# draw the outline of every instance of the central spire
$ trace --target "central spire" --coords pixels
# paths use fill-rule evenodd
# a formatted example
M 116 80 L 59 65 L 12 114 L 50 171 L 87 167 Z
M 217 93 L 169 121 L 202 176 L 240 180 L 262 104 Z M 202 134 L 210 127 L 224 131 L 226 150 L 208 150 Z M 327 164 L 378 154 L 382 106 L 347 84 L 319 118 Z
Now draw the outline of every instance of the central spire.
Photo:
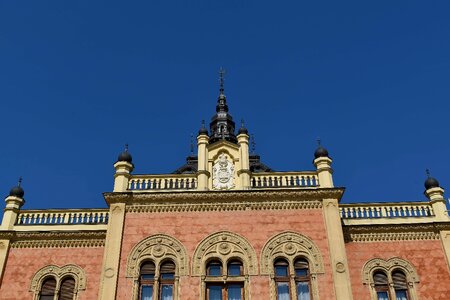
M 235 124 L 231 116 L 228 112 L 228 106 L 226 101 L 226 97 L 224 93 L 224 76 L 226 72 L 223 68 L 220 68 L 219 73 L 219 95 L 216 107 L 216 114 L 212 118 L 210 124 L 210 135 L 209 144 L 222 140 L 226 140 L 233 143 L 237 143 L 237 139 L 234 132 L 235 130 Z

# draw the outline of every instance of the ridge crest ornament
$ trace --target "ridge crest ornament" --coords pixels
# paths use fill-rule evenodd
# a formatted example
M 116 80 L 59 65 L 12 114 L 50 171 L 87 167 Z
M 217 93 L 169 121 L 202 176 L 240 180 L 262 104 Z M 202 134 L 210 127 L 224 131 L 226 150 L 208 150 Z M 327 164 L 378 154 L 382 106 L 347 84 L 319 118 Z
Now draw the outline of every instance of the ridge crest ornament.
M 234 180 L 234 166 L 232 161 L 228 160 L 226 155 L 223 153 L 219 155 L 219 156 L 213 167 L 213 188 L 215 189 L 222 190 L 227 189 L 225 190 L 231 189 L 235 187 Z

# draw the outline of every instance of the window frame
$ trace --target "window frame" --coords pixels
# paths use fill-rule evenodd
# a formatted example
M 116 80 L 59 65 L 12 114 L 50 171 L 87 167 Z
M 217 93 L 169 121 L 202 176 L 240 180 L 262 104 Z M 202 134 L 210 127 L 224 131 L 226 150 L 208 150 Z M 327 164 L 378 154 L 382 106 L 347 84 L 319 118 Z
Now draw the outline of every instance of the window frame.
M 204 299 L 209 300 L 210 298 L 210 286 L 220 286 L 223 300 L 227 300 L 229 287 L 233 285 L 239 285 L 241 288 L 241 298 L 242 300 L 246 299 L 246 284 L 247 280 L 244 274 L 244 264 L 241 259 L 235 258 L 231 258 L 224 262 L 218 258 L 211 258 L 206 261 L 205 272 L 206 274 L 203 280 L 204 287 Z M 240 275 L 229 275 L 229 266 L 236 263 L 240 263 Z M 221 271 L 219 275 L 210 275 L 210 265 L 220 265 L 220 269 Z

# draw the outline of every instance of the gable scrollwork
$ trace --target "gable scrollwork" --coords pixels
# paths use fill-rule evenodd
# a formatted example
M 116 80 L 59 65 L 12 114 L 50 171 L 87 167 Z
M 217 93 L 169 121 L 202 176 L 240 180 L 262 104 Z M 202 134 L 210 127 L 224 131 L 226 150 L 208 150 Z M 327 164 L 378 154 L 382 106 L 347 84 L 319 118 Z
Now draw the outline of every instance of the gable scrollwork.
M 226 231 L 221 231 L 210 235 L 201 241 L 194 252 L 193 261 L 193 275 L 196 276 L 206 275 L 206 263 L 211 259 L 218 259 L 225 263 L 231 259 L 237 258 L 242 261 L 244 268 L 244 274 L 249 275 L 257 275 L 257 261 L 256 252 L 247 239 L 237 234 Z
M 292 262 L 299 257 L 304 257 L 310 261 L 310 268 L 311 274 L 319 274 L 324 273 L 323 259 L 319 249 L 312 240 L 308 237 L 299 233 L 288 231 L 290 232 L 283 232 L 272 237 L 264 246 L 261 255 L 260 267 L 262 275 L 268 275 L 273 273 L 273 263 L 276 258 L 283 257 Z
M 402 270 L 406 275 L 409 283 L 418 283 L 420 280 L 417 272 L 413 265 L 407 261 L 398 257 L 394 257 L 386 260 L 379 258 L 375 258 L 368 261 L 364 266 L 362 272 L 362 280 L 364 284 L 373 284 L 373 275 L 374 271 L 379 270 L 383 270 L 389 273 L 396 269 Z
M 176 266 L 176 275 L 182 276 L 189 274 L 189 261 L 186 250 L 182 243 L 173 237 L 163 234 L 156 234 L 146 238 L 134 246 L 128 257 L 127 262 L 126 277 L 139 278 L 140 267 L 141 263 L 146 260 L 151 260 L 158 266 L 163 261 L 167 259 L 172 259 Z
M 72 277 L 75 281 L 75 289 L 78 291 L 86 289 L 86 275 L 84 271 L 81 267 L 72 264 L 68 264 L 61 267 L 54 265 L 49 265 L 44 267 L 37 271 L 33 277 L 31 283 L 30 292 L 38 293 L 41 286 L 44 280 L 49 277 L 54 277 L 56 281 L 56 286 L 59 286 L 59 282 L 61 282 L 64 278 L 68 277 Z

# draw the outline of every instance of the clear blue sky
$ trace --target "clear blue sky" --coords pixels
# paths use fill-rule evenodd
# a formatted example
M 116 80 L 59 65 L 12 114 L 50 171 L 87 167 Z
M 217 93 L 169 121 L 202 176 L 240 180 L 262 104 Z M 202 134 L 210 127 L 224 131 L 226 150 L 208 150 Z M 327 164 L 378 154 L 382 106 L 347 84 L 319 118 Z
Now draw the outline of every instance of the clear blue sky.
M 5 196 L 22 175 L 27 202 L 24 208 L 83 207 L 105 207 L 102 192 L 111 191 L 113 184 L 113 164 L 125 143 L 129 143 L 137 173 L 169 173 L 181 165 L 189 153 L 190 133 L 196 134 L 203 118 L 208 121 L 214 112 L 218 91 L 218 70 L 221 65 L 227 70 L 225 89 L 231 112 L 237 122 L 243 117 L 251 133 L 255 134 L 257 151 L 265 163 L 277 170 L 310 170 L 318 135 L 333 158 L 335 184 L 346 187 L 345 202 L 423 200 L 425 169 L 429 168 L 444 188 L 450 189 L 449 122 L 450 102 L 450 1 L 261 1 L 251 0 L 203 1 L 157 1 L 0 1 L 0 139 L 0 192 Z

